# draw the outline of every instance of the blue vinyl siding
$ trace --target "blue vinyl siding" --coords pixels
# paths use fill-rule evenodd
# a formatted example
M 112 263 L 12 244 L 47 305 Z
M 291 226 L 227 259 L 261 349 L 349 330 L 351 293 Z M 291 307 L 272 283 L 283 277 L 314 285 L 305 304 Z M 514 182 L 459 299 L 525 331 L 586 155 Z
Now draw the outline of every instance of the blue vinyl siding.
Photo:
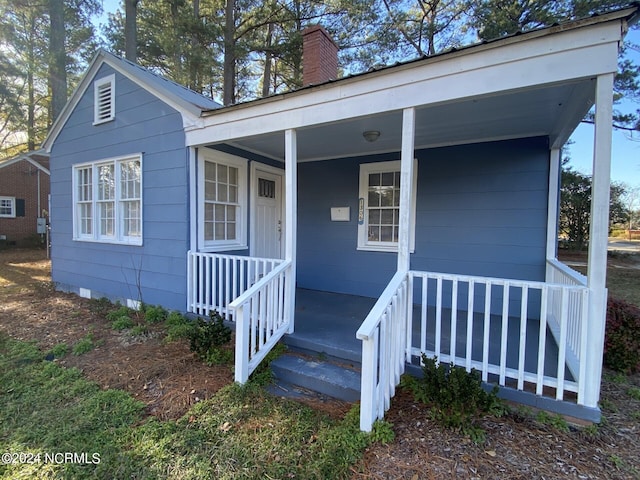
M 543 138 L 528 139 L 432 149 L 417 151 L 418 173 L 415 252 L 411 256 L 411 269 L 451 273 L 544 281 L 549 157 L 547 141 Z M 396 270 L 396 253 L 357 251 L 357 210 L 359 165 L 366 162 L 397 160 L 400 154 L 387 154 L 375 156 L 299 164 L 298 223 L 298 283 L 299 287 L 375 297 L 380 294 Z M 347 222 L 330 222 L 330 207 L 351 206 L 351 220 Z
M 189 247 L 189 221 L 188 154 L 185 144 L 181 114 L 116 71 L 116 113 L 114 121 L 93 126 L 93 87 L 88 88 L 55 141 L 51 152 L 52 250 L 52 278 L 61 288 L 76 292 L 81 288 L 91 289 L 93 295 L 106 296 L 113 299 L 139 299 L 139 286 L 143 302 L 154 304 L 161 304 L 168 308 L 184 310 L 186 305 L 186 253 Z M 131 246 L 73 240 L 72 166 L 76 164 L 142 152 L 143 210 L 143 246 Z M 95 78 L 100 78 L 115 72 L 104 64 Z

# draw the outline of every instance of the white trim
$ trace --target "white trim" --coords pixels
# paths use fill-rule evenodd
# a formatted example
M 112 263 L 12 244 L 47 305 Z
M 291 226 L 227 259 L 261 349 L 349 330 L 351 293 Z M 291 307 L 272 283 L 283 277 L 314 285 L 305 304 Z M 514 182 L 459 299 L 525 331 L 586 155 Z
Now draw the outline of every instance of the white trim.
M 198 160 L 198 149 L 193 147 L 188 147 L 188 161 L 189 191 L 189 216 L 190 220 L 189 230 L 190 234 L 189 237 L 190 251 L 197 251 L 198 241 L 197 217 L 198 213 L 198 186 L 197 182 Z
M 205 127 L 187 130 L 187 144 L 195 145 L 227 141 L 249 136 L 339 121 L 417 106 L 442 104 L 477 97 L 591 78 L 595 75 L 616 72 L 618 44 L 621 37 L 621 20 L 561 31 L 552 29 L 543 34 L 522 36 L 464 50 L 450 54 L 432 57 L 424 60 L 321 86 L 217 111 L 203 119 Z
M 197 184 L 198 198 L 197 206 L 198 244 L 198 252 L 216 252 L 242 250 L 247 250 L 247 224 L 248 196 L 247 192 L 248 178 L 248 160 L 244 158 L 208 148 L 199 148 L 198 153 L 198 180 Z M 205 201 L 205 161 L 234 167 L 238 169 L 238 207 L 239 213 L 236 219 L 236 240 L 217 240 L 205 241 L 204 227 L 205 223 L 204 209 Z
M 289 325 L 287 333 L 293 333 L 295 326 L 296 283 L 297 273 L 297 162 L 297 131 L 289 129 L 285 131 L 285 223 L 287 226 L 285 233 L 285 261 L 291 262 L 291 281 L 286 282 L 285 288 L 287 289 L 288 298 L 286 295 L 288 303 L 285 308 L 288 316 L 285 320 Z
M 94 118 L 93 125 L 97 125 L 115 120 L 115 104 L 116 90 L 115 73 L 98 79 L 93 82 L 94 108 Z M 102 118 L 102 111 L 103 105 L 100 100 L 102 88 L 108 85 L 109 91 L 109 105 L 108 116 Z
M 11 213 L 9 214 L 4 214 L 0 213 L 0 218 L 16 218 L 16 199 L 15 197 L 7 196 L 0 196 L 0 201 L 7 200 L 9 200 L 11 204 L 10 209 L 11 207 Z
M 558 212 L 560 165 L 561 150 L 557 148 L 550 149 L 549 166 L 548 195 L 547 228 L 546 257 L 547 260 L 555 259 L 557 255 L 558 233 Z
M 250 255 L 255 256 L 255 236 L 256 214 L 256 198 L 257 194 L 255 182 L 259 171 L 267 173 L 281 177 L 281 191 L 279 192 L 281 205 L 280 207 L 284 218 L 285 209 L 284 180 L 285 173 L 284 169 L 261 163 L 255 161 L 250 163 L 249 190 L 249 202 L 250 216 L 249 221 L 250 229 L 249 247 Z M 286 232 L 286 221 L 282 217 L 282 226 L 283 238 L 285 238 Z M 284 242 L 281 242 L 281 248 L 280 257 L 282 257 L 284 252 Z
M 72 164 L 72 214 L 73 236 L 74 241 L 140 246 L 143 244 L 143 228 L 144 222 L 143 213 L 144 209 L 143 200 L 144 193 L 143 172 L 143 153 L 137 153 L 101 159 L 96 161 Z M 127 236 L 123 235 L 121 204 L 123 200 L 121 196 L 120 185 L 121 166 L 124 162 L 137 160 L 140 165 L 140 195 L 139 199 L 140 211 L 140 236 Z M 114 164 L 115 189 L 113 202 L 114 206 L 114 235 L 100 235 L 99 222 L 97 211 L 98 199 L 97 168 L 107 164 Z M 91 168 L 92 175 L 91 184 L 92 191 L 91 196 L 92 214 L 91 218 L 92 226 L 92 233 L 83 235 L 79 233 L 77 202 L 77 170 Z
M 416 172 L 414 172 L 417 163 L 414 158 L 415 148 L 415 108 L 408 108 L 403 111 L 401 157 L 401 185 L 408 185 L 408 188 L 400 189 L 399 229 L 397 271 L 408 271 L 410 268 L 410 253 L 415 237 L 414 227 L 415 223 L 416 198 Z
M 385 172 L 401 172 L 401 160 L 389 161 L 367 163 L 361 163 L 360 166 L 358 196 L 358 203 L 363 202 L 363 218 L 360 222 L 360 213 L 358 213 L 358 221 L 357 250 L 366 251 L 398 252 L 398 242 L 369 242 L 367 232 L 367 226 L 366 213 L 368 206 L 368 177 L 370 173 Z M 413 254 L 415 247 L 415 228 L 416 208 L 417 174 L 417 160 L 413 159 L 413 180 L 411 200 L 411 205 L 409 215 L 410 220 L 409 231 L 409 251 Z M 400 219 L 397 227 L 401 228 Z
M 584 404 L 589 407 L 597 408 L 600 392 L 607 298 L 606 281 L 609 211 L 612 134 L 611 126 L 613 105 L 613 74 L 597 76 L 596 87 L 596 100 L 591 208 L 588 257 L 588 286 L 590 290 L 589 315 L 585 331 L 587 332 L 586 349 L 589 353 L 586 360 L 586 379 Z

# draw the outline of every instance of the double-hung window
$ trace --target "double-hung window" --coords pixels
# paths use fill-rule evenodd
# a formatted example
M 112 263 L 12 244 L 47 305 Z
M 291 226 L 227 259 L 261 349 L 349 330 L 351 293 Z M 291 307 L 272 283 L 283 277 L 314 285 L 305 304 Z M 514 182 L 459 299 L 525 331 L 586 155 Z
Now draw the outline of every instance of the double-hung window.
M 16 218 L 16 204 L 15 197 L 0 196 L 0 217 L 9 218 Z
M 200 222 L 200 244 L 205 250 L 216 251 L 242 249 L 247 248 L 246 222 L 247 214 L 247 160 L 220 152 L 204 149 L 200 149 L 200 156 Z
M 402 186 L 400 180 L 400 161 L 360 164 L 359 200 L 358 229 L 358 250 L 387 251 L 397 251 L 400 228 L 406 228 L 410 236 L 410 248 L 413 249 L 414 240 L 415 208 L 415 176 L 418 170 L 414 166 L 413 195 L 411 202 L 410 225 L 401 226 L 400 222 L 400 193 Z
M 109 243 L 142 244 L 142 192 L 141 155 L 135 155 L 74 166 L 73 180 L 74 186 L 74 239 L 79 240 L 96 241 Z

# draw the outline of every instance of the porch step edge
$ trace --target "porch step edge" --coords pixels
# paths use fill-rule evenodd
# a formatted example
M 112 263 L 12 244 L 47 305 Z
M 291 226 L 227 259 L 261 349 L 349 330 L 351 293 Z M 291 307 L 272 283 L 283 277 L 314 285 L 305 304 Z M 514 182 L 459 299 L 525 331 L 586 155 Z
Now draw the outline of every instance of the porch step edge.
M 295 350 L 317 355 L 320 354 L 343 361 L 347 361 L 356 365 L 360 365 L 361 361 L 361 349 L 349 349 L 331 344 L 321 343 L 316 339 L 307 338 L 294 333 L 283 336 L 282 340 L 287 346 Z
M 271 362 L 271 368 L 277 380 L 286 384 L 299 386 L 328 396 L 349 402 L 354 402 L 360 400 L 360 372 L 318 359 L 306 359 L 299 356 L 285 354 Z

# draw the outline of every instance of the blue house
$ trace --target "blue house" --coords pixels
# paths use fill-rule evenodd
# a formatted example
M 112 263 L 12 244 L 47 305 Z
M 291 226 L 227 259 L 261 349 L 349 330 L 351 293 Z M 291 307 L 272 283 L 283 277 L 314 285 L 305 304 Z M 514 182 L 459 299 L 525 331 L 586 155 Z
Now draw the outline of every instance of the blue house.
M 547 409 L 591 420 L 599 420 L 599 397 L 606 304 L 606 256 L 611 150 L 612 90 L 620 42 L 637 13 L 636 7 L 512 36 L 336 80 L 334 66 L 307 81 L 303 89 L 225 107 L 102 50 L 98 53 L 43 145 L 51 156 L 52 277 L 58 288 L 87 297 L 109 297 L 136 306 L 140 301 L 204 315 L 215 309 L 236 323 L 236 380 L 242 383 L 275 343 L 303 329 L 337 344 L 357 337 L 362 427 L 365 431 L 386 411 L 402 372 L 423 353 L 481 372 L 484 381 L 498 383 L 506 396 Z M 561 148 L 584 116 L 595 105 L 593 191 L 588 276 L 581 275 L 557 261 L 556 246 Z M 338 49 L 319 26 L 305 31 L 305 71 L 318 72 L 309 59 L 334 55 Z M 304 324 L 305 299 L 325 311 L 313 325 Z M 365 312 L 348 311 L 352 302 L 368 306 Z M 336 310 L 342 317 L 330 319 L 327 312 Z

